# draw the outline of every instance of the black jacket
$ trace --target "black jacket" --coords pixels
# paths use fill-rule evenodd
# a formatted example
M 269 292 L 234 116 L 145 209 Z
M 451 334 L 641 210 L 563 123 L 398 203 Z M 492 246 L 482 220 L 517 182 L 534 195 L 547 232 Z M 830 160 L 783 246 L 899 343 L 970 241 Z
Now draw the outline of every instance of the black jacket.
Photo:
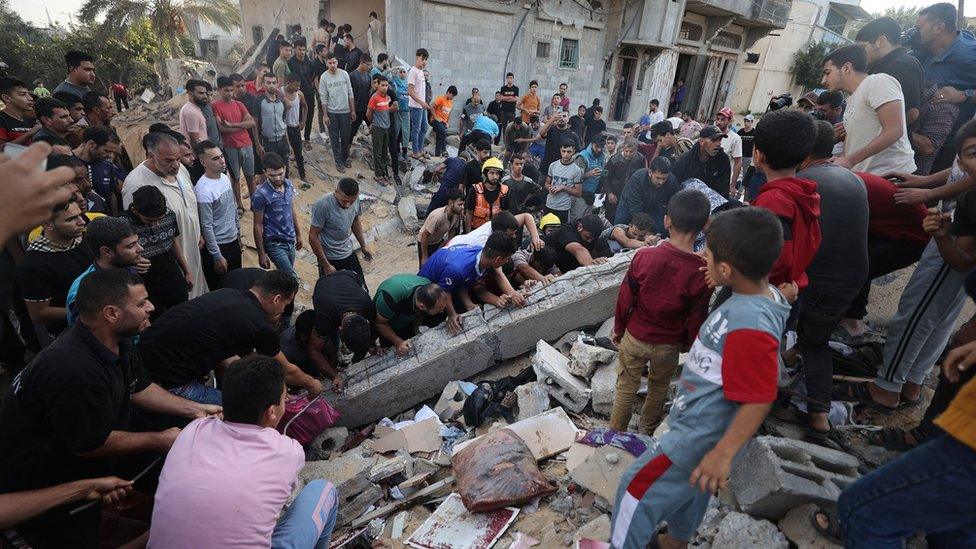
M 903 47 L 899 47 L 883 58 L 868 66 L 868 74 L 884 73 L 894 77 L 901 85 L 905 101 L 905 111 L 920 108 L 920 100 L 923 83 L 923 70 L 920 62 Z
M 731 177 L 731 162 L 727 154 L 721 149 L 712 157 L 704 161 L 699 158 L 700 143 L 696 142 L 692 148 L 682 155 L 674 162 L 671 172 L 680 183 L 692 178 L 696 178 L 706 183 L 711 188 L 725 198 L 729 198 L 729 189 Z

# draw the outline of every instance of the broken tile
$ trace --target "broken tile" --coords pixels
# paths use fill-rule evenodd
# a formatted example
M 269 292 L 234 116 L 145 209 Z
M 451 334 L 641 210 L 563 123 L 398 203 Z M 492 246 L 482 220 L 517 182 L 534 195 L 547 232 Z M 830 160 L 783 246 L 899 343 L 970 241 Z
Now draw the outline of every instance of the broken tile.
M 408 545 L 420 549 L 440 549 L 452 547 L 461 547 L 473 549 L 488 549 L 503 535 L 519 513 L 519 509 L 510 507 L 500 509 L 486 513 L 472 513 L 466 510 L 458 493 L 452 493 L 437 509 L 406 541 Z
M 550 401 L 549 393 L 544 389 L 543 385 L 537 382 L 532 382 L 517 387 L 515 391 L 517 397 L 518 409 L 517 420 L 523 420 L 539 414 L 549 409 Z
M 588 458 L 591 454 L 597 450 L 597 447 L 587 445 L 578 443 L 574 443 L 569 449 L 566 454 L 566 469 L 568 473 L 571 473 Z
M 539 460 L 547 458 L 567 450 L 575 441 L 581 433 L 570 419 L 562 407 L 557 407 L 536 416 L 515 423 L 506 427 L 523 439 L 535 458 Z M 480 437 L 478 437 L 455 445 L 452 451 L 453 455 Z
M 613 501 L 622 476 L 626 469 L 637 459 L 630 454 L 612 446 L 605 446 L 596 449 L 584 462 L 574 469 L 570 475 L 573 481 L 582 487 L 611 502 Z

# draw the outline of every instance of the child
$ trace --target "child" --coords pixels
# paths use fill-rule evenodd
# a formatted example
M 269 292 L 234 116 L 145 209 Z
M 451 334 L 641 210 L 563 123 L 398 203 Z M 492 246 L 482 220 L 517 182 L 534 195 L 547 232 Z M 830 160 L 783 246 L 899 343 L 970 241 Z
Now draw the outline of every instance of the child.
M 465 201 L 465 214 L 464 223 L 466 232 L 470 232 L 491 220 L 494 214 L 500 211 L 509 209 L 509 186 L 499 183 L 503 170 L 503 164 L 499 159 L 491 157 L 484 162 L 482 168 L 482 182 L 476 183 L 468 189 Z
M 654 221 L 647 213 L 639 212 L 634 214 L 629 224 L 618 224 L 608 228 L 601 234 L 600 238 L 607 241 L 611 252 L 618 253 L 624 249 L 636 249 L 646 246 L 655 246 L 662 236 L 654 233 Z
M 277 269 L 287 272 L 298 279 L 294 266 L 296 250 L 302 249 L 301 232 L 298 223 L 299 218 L 295 209 L 295 190 L 290 180 L 286 179 L 284 161 L 278 154 L 269 152 L 262 159 L 266 179 L 256 190 L 250 202 L 253 213 L 253 235 L 260 267 L 268 270 L 273 262 Z
M 815 140 L 816 130 L 812 118 L 799 110 L 783 109 L 763 116 L 755 129 L 753 157 L 752 164 L 767 174 L 767 181 L 761 188 L 752 205 L 769 210 L 779 218 L 784 227 L 789 227 L 781 254 L 769 275 L 770 283 L 776 286 L 795 282 L 801 291 L 808 285 L 806 269 L 812 261 L 820 245 L 821 238 L 820 217 L 820 199 L 815 182 L 796 177 L 796 169 L 810 154 Z
M 546 210 L 558 216 L 561 222 L 565 224 L 569 221 L 569 215 L 574 197 L 582 196 L 582 188 L 583 172 L 572 159 L 576 151 L 574 140 L 566 139 L 560 145 L 560 161 L 550 164 L 545 185 L 548 195 L 546 201 Z
M 768 275 L 784 243 L 781 222 L 766 209 L 745 207 L 717 214 L 708 228 L 705 258 L 708 276 L 715 284 L 732 286 L 734 294 L 706 318 L 682 371 L 678 393 L 668 419 L 670 429 L 625 472 L 617 491 L 612 522 L 611 546 L 615 548 L 686 544 L 700 524 L 712 494 L 725 487 L 735 455 L 762 423 L 776 397 L 780 339 L 789 311 L 785 298 L 768 283 Z M 660 522 L 668 522 L 667 539 L 653 538 Z M 661 288 L 656 298 L 673 296 Z M 686 227 L 682 232 L 694 233 Z
M 370 99 L 367 108 L 366 117 L 370 124 L 374 162 L 374 174 L 378 183 L 384 186 L 391 184 L 386 174 L 389 161 L 389 132 L 391 121 L 391 113 L 397 111 L 397 104 L 392 106 L 388 95 L 389 83 L 385 76 L 378 75 L 373 79 L 376 83 L 376 91 Z
M 431 105 L 433 123 L 433 127 L 435 134 L 435 156 L 447 156 L 446 151 L 446 147 L 447 127 L 453 107 L 453 99 L 457 96 L 458 90 L 454 85 L 450 85 L 445 94 L 437 97 Z M 464 147 L 459 147 L 462 151 Z
M 541 136 L 542 124 L 538 115 L 532 115 L 529 120 L 529 127 L 532 137 L 528 139 L 529 147 L 529 155 L 534 158 L 536 163 L 539 163 L 545 155 L 545 139 Z
M 657 247 L 642 249 L 634 256 L 618 295 L 613 340 L 620 348 L 620 364 L 610 424 L 612 430 L 627 431 L 635 398 L 645 366 L 649 363 L 648 392 L 640 416 L 639 433 L 651 435 L 662 419 L 669 383 L 677 369 L 679 352 L 690 345 L 706 315 L 711 292 L 701 271 L 702 261 L 693 251 L 695 237 L 708 221 L 710 210 L 708 200 L 698 190 L 679 191 L 670 201 L 665 221 L 672 235 Z

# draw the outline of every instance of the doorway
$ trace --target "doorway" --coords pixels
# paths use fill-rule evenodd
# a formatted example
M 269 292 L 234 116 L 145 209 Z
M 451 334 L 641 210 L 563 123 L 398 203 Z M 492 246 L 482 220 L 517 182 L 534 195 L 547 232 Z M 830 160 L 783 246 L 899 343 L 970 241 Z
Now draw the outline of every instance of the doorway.
M 668 117 L 673 116 L 675 112 L 684 111 L 684 105 L 687 98 L 687 92 L 692 64 L 693 64 L 693 56 L 688 54 L 679 54 L 674 78 L 671 89 L 667 111 Z M 679 81 L 683 84 L 679 87 Z
M 630 102 L 633 92 L 635 75 L 638 63 L 638 56 L 637 51 L 633 48 L 629 47 L 623 49 L 618 55 L 618 63 L 616 77 L 616 84 L 612 109 L 612 120 L 626 120 Z

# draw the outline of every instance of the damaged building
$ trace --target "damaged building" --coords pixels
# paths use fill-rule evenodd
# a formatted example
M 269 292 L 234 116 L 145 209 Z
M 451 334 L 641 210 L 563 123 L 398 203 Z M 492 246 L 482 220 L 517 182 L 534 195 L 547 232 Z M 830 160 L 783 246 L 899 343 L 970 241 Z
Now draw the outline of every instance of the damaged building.
M 524 93 L 530 80 L 538 80 L 543 100 L 566 81 L 574 107 L 599 98 L 609 122 L 635 121 L 646 111 L 649 100 L 658 99 L 666 107 L 678 78 L 685 82 L 685 92 L 678 108 L 704 119 L 729 102 L 746 50 L 772 31 L 786 27 L 792 0 L 603 0 L 540 0 L 521 2 L 494 0 L 321 0 L 317 2 L 252 0 L 240 0 L 245 44 L 250 47 L 264 42 L 273 28 L 279 28 L 286 37 L 309 36 L 321 18 L 351 25 L 359 46 L 365 50 L 368 15 L 373 10 L 379 15 L 390 54 L 411 64 L 415 49 L 423 47 L 430 51 L 429 67 L 435 95 L 456 84 L 464 98 L 471 87 L 479 87 L 489 101 L 509 71 L 513 73 Z

